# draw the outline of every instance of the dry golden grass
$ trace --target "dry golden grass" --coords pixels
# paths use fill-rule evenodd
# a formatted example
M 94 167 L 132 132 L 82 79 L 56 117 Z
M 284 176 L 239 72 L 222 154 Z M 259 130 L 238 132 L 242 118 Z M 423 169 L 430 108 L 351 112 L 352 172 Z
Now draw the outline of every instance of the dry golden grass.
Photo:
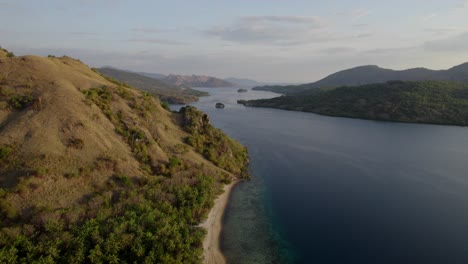
M 118 86 L 108 81 L 79 61 L 68 57 L 56 58 L 45 58 L 36 56 L 8 57 L 0 51 L 0 148 L 8 149 L 8 154 L 0 163 L 0 188 L 16 188 L 15 192 L 8 195 L 4 202 L 17 208 L 18 214 L 27 213 L 27 209 L 36 207 L 57 208 L 66 208 L 77 204 L 88 195 L 105 188 L 112 176 L 119 175 L 127 175 L 132 178 L 145 176 L 149 173 L 142 168 L 142 164 L 129 143 L 122 135 L 116 132 L 116 122 L 111 120 L 99 107 L 88 100 L 83 92 L 93 88 L 106 86 L 113 95 L 108 107 L 114 116 L 119 116 L 119 122 L 127 127 L 135 127 L 144 134 L 146 151 L 151 161 L 148 166 L 155 167 L 168 162 L 169 157 L 176 155 L 183 160 L 203 167 L 216 175 L 227 174 L 188 147 L 181 147 L 186 145 L 182 140 L 189 135 L 180 128 L 180 117 L 161 108 L 159 99 L 145 96 L 133 89 Z

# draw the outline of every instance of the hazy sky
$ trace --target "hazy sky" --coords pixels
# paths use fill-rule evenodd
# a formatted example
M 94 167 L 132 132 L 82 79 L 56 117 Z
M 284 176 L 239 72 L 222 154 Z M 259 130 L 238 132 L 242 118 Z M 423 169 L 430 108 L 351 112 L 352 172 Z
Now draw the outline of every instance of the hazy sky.
M 67 55 L 75 57 L 94 67 L 106 65 L 138 71 L 185 74 L 205 74 L 220 77 L 244 77 L 264 81 L 311 82 L 339 70 L 360 65 L 375 64 L 387 68 L 400 69 L 422 66 L 435 69 L 443 69 L 468 61 L 468 0 L 397 0 L 387 1 L 374 0 L 324 1 L 302 0 L 190 0 L 185 1 L 121 0 L 0 0 L 0 45 L 18 54 Z

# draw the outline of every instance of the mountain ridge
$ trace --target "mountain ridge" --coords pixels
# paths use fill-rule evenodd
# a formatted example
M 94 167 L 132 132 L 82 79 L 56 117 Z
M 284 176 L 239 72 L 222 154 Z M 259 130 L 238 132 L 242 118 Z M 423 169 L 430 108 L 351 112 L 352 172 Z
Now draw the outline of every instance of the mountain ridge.
M 359 66 L 339 71 L 329 75 L 315 82 L 298 85 L 282 86 L 268 86 L 254 87 L 253 90 L 265 90 L 291 95 L 298 94 L 309 89 L 327 87 L 350 86 L 354 86 L 378 83 L 383 83 L 394 80 L 405 81 L 426 81 L 430 80 L 441 81 L 453 81 L 468 82 L 468 63 L 464 63 L 445 70 L 433 70 L 422 67 L 413 68 L 402 70 L 395 70 L 382 68 L 376 65 L 367 65 Z
M 208 94 L 206 93 L 194 90 L 190 88 L 177 86 L 158 79 L 132 72 L 115 68 L 106 67 L 97 69 L 100 73 L 113 78 L 121 82 L 127 83 L 133 86 L 157 96 L 163 101 L 173 104 L 186 104 L 192 102 L 197 101 L 199 96 L 204 96 Z

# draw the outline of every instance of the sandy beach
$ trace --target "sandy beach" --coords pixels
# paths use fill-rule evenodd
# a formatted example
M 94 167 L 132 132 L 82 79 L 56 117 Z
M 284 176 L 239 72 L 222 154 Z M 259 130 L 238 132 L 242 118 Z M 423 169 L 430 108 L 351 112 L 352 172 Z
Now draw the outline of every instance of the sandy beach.
M 221 251 L 220 246 L 220 238 L 222 227 L 222 221 L 223 215 L 229 199 L 231 190 L 239 181 L 235 181 L 230 184 L 224 186 L 224 191 L 215 201 L 215 203 L 208 215 L 208 218 L 199 225 L 207 230 L 207 234 L 203 243 L 204 255 L 204 264 L 222 264 L 226 263 L 225 258 Z

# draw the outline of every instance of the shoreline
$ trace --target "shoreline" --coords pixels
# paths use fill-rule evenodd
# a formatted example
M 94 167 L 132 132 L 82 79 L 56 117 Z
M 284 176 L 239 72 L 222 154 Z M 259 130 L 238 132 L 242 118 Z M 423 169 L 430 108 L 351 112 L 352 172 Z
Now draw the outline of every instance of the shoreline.
M 231 192 L 233 188 L 240 180 L 236 180 L 231 183 L 224 186 L 224 192 L 217 197 L 214 203 L 214 205 L 210 211 L 206 220 L 202 222 L 199 226 L 205 228 L 207 232 L 206 236 L 203 242 L 203 256 L 204 258 L 203 263 L 208 264 L 225 264 L 226 260 L 221 250 L 220 245 L 220 240 L 222 225 L 223 216 L 229 200 Z

